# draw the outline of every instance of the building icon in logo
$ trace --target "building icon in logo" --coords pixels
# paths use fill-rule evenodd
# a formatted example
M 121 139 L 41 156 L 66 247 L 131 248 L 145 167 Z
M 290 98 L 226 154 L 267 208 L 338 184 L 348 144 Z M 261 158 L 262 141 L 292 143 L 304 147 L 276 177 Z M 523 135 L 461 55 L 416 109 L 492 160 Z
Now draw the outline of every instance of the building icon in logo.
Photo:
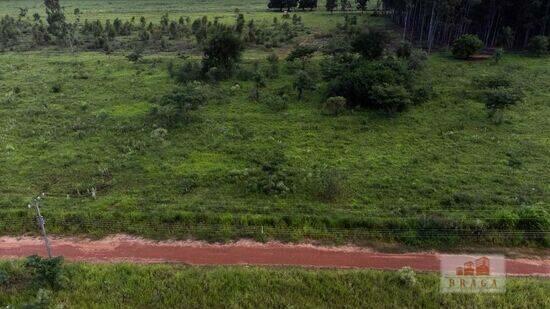
M 489 258 L 485 257 L 481 257 L 473 261 L 466 261 L 463 265 L 456 268 L 456 276 L 486 276 L 490 275 L 490 262 Z

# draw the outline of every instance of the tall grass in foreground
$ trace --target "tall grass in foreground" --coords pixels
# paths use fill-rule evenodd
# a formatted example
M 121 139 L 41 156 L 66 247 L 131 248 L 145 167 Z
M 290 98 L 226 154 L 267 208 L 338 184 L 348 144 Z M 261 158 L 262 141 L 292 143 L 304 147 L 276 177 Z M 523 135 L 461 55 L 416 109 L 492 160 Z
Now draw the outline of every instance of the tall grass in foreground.
M 80 264 L 66 264 L 64 271 L 65 283 L 64 288 L 49 295 L 50 306 L 62 305 L 67 308 L 167 308 L 228 307 L 243 308 L 278 307 L 315 308 L 350 307 L 373 308 L 434 308 L 438 307 L 453 308 L 461 307 L 490 308 L 548 308 L 550 301 L 547 292 L 550 288 L 550 279 L 516 278 L 507 280 L 507 290 L 505 294 L 444 295 L 439 293 L 439 277 L 435 274 L 416 274 L 416 282 L 405 280 L 396 272 L 356 270 L 312 270 L 289 268 L 229 267 L 192 267 L 165 265 L 146 265 L 112 264 L 96 265 Z M 38 290 L 30 285 L 22 262 L 0 262 L 0 272 L 7 274 L 7 280 L 0 284 L 0 306 L 36 302 Z

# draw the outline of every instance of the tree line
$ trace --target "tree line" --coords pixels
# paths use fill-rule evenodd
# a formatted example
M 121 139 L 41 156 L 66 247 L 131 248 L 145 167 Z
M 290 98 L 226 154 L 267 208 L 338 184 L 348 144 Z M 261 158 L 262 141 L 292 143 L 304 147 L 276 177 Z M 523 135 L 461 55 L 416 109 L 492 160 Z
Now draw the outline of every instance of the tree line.
M 403 37 L 421 43 L 429 49 L 437 45 L 449 45 L 459 37 L 465 34 L 469 33 L 478 35 L 486 46 L 500 46 L 510 48 L 523 48 L 527 46 L 530 39 L 536 36 L 547 36 L 550 31 L 550 1 L 546 0 L 383 0 L 384 7 L 391 12 L 391 19 L 403 28 Z

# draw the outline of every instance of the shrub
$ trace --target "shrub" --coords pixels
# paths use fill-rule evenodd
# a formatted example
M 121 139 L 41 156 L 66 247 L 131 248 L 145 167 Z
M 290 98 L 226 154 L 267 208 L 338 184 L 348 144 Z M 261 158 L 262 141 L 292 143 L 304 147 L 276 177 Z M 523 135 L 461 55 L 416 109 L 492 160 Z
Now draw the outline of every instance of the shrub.
M 7 272 L 3 270 L 0 270 L 0 286 L 4 285 L 8 282 L 9 278 L 9 276 Z
M 178 83 L 182 84 L 186 84 L 190 82 L 196 81 L 201 79 L 201 68 L 199 64 L 191 61 L 188 61 L 180 66 L 175 66 L 172 61 L 168 65 L 168 72 L 171 78 L 174 78 Z
M 60 93 L 62 89 L 61 85 L 59 84 L 54 84 L 53 86 L 52 84 L 51 91 L 54 93 Z
M 402 41 L 396 50 L 396 55 L 401 58 L 408 58 L 411 56 L 412 50 L 412 46 L 410 42 L 406 41 Z
M 279 58 L 274 52 L 267 57 L 267 61 L 269 65 L 267 70 L 265 75 L 269 78 L 275 78 L 279 76 Z
M 413 49 L 408 59 L 408 68 L 411 70 L 422 70 L 425 66 L 425 64 L 428 59 L 428 54 L 424 51 L 420 49 Z
M 484 96 L 487 109 L 491 110 L 502 109 L 509 106 L 514 105 L 522 101 L 524 96 L 523 92 L 516 88 L 497 88 L 495 89 L 489 89 L 484 91 Z
M 323 105 L 322 109 L 325 114 L 330 115 L 336 116 L 341 114 L 345 111 L 347 102 L 345 98 L 340 96 L 336 96 L 338 97 L 331 97 L 327 99 Z
M 311 46 L 296 46 L 287 57 L 286 60 L 289 61 L 293 61 L 299 59 L 304 59 L 311 58 L 313 55 L 317 50 L 315 47 Z
M 393 60 L 387 60 L 383 61 L 372 61 L 360 63 L 331 83 L 329 87 L 329 96 L 344 96 L 350 106 L 357 106 L 381 109 L 390 112 L 400 111 L 413 102 L 412 94 L 413 90 L 413 81 L 411 71 L 408 70 L 404 62 Z
M 377 31 L 364 32 L 360 34 L 354 39 L 352 43 L 352 47 L 354 51 L 359 53 L 366 59 L 370 60 L 379 58 L 382 56 L 387 44 L 388 44 L 389 38 L 386 32 L 375 30 Z
M 339 171 L 334 169 L 325 169 L 317 173 L 313 182 L 314 186 L 313 188 L 315 197 L 324 202 L 334 202 L 342 198 L 345 194 L 345 187 L 343 174 Z
M 261 102 L 273 111 L 278 112 L 288 109 L 289 103 L 288 105 L 289 97 L 285 95 L 279 96 L 270 95 L 263 98 L 262 98 Z
M 136 63 L 140 61 L 143 58 L 142 51 L 141 49 L 134 49 L 130 54 L 126 56 L 127 59 L 132 62 Z
M 167 125 L 176 125 L 182 122 L 188 122 L 190 119 L 190 111 L 195 110 L 207 101 L 207 97 L 200 85 L 187 84 L 183 87 L 179 88 L 164 96 L 160 100 L 160 104 L 152 109 L 151 114 L 162 121 Z
M 530 39 L 528 46 L 528 49 L 531 54 L 537 56 L 542 56 L 547 54 L 549 50 L 549 41 L 548 37 L 539 35 L 534 37 Z
M 479 51 L 484 45 L 482 41 L 475 35 L 468 34 L 462 36 L 455 41 L 452 48 L 452 52 L 455 58 L 460 59 L 467 59 Z
M 397 273 L 398 279 L 400 283 L 406 286 L 411 287 L 415 286 L 417 283 L 416 275 L 414 271 L 409 267 L 402 267 Z
M 474 86 L 479 89 L 493 89 L 505 87 L 510 87 L 513 85 L 512 81 L 509 76 L 500 74 L 491 75 L 478 77 L 473 80 Z
M 25 263 L 25 266 L 33 276 L 33 283 L 39 286 L 48 286 L 54 289 L 58 289 L 62 287 L 63 283 L 63 270 L 62 266 L 63 262 L 63 257 L 47 258 L 42 258 L 36 255 L 28 257 Z
M 504 50 L 501 48 L 497 48 L 492 58 L 494 63 L 495 64 L 499 64 L 502 59 L 504 55 Z
M 385 112 L 393 113 L 404 110 L 408 105 L 412 104 L 412 98 L 410 93 L 404 86 L 400 85 L 395 85 L 389 84 L 383 83 L 385 84 L 376 85 L 372 87 L 371 99 L 376 106 L 380 109 L 387 111 Z

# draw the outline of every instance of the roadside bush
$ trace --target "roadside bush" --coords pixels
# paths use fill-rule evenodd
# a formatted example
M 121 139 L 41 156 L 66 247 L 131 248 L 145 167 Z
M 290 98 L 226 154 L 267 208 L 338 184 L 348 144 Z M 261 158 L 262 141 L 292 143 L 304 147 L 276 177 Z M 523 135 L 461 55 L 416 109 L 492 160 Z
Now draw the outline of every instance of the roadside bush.
M 25 267 L 26 267 L 33 277 L 33 283 L 41 287 L 48 286 L 54 289 L 60 289 L 63 285 L 63 257 L 47 258 L 42 258 L 36 255 L 32 256 L 28 257 L 25 263 Z
M 259 166 L 254 168 L 249 168 L 244 170 L 232 172 L 232 178 L 242 185 L 246 191 L 254 193 L 259 193 L 267 195 L 284 195 L 292 192 L 294 185 L 293 186 L 294 173 L 284 166 L 284 162 L 286 161 L 284 154 L 278 151 L 271 153 L 263 153 L 261 157 L 255 160 Z
M 416 285 L 417 283 L 416 273 L 409 267 L 405 267 L 400 269 L 397 273 L 398 279 L 401 284 L 406 286 L 408 287 L 412 287 Z
M 336 116 L 342 114 L 346 109 L 347 102 L 345 98 L 340 96 L 336 96 L 338 97 L 331 97 L 326 100 L 323 105 L 322 108 L 324 114 L 329 115 Z
M 535 56 L 542 56 L 548 54 L 550 45 L 548 37 L 539 35 L 534 37 L 530 39 L 528 46 L 528 49 L 531 54 Z
M 520 209 L 518 214 L 519 216 L 519 221 L 517 224 L 517 228 L 529 233 L 526 236 L 526 238 L 539 242 L 546 246 L 550 245 L 550 236 L 546 233 L 550 228 L 550 215 L 544 208 L 535 206 L 525 206 Z
M 364 32 L 360 34 L 353 40 L 352 45 L 353 51 L 354 51 L 360 54 L 366 59 L 372 60 L 377 59 L 381 57 L 389 41 L 389 37 L 387 33 L 382 31 L 376 30 L 372 30 L 368 32 Z
M 0 286 L 7 284 L 8 280 L 9 280 L 9 276 L 7 272 L 3 270 L 0 270 Z
M 483 46 L 483 42 L 475 35 L 470 34 L 466 34 L 457 39 L 453 44 L 452 51 L 455 58 L 460 59 L 467 59 L 479 51 Z

